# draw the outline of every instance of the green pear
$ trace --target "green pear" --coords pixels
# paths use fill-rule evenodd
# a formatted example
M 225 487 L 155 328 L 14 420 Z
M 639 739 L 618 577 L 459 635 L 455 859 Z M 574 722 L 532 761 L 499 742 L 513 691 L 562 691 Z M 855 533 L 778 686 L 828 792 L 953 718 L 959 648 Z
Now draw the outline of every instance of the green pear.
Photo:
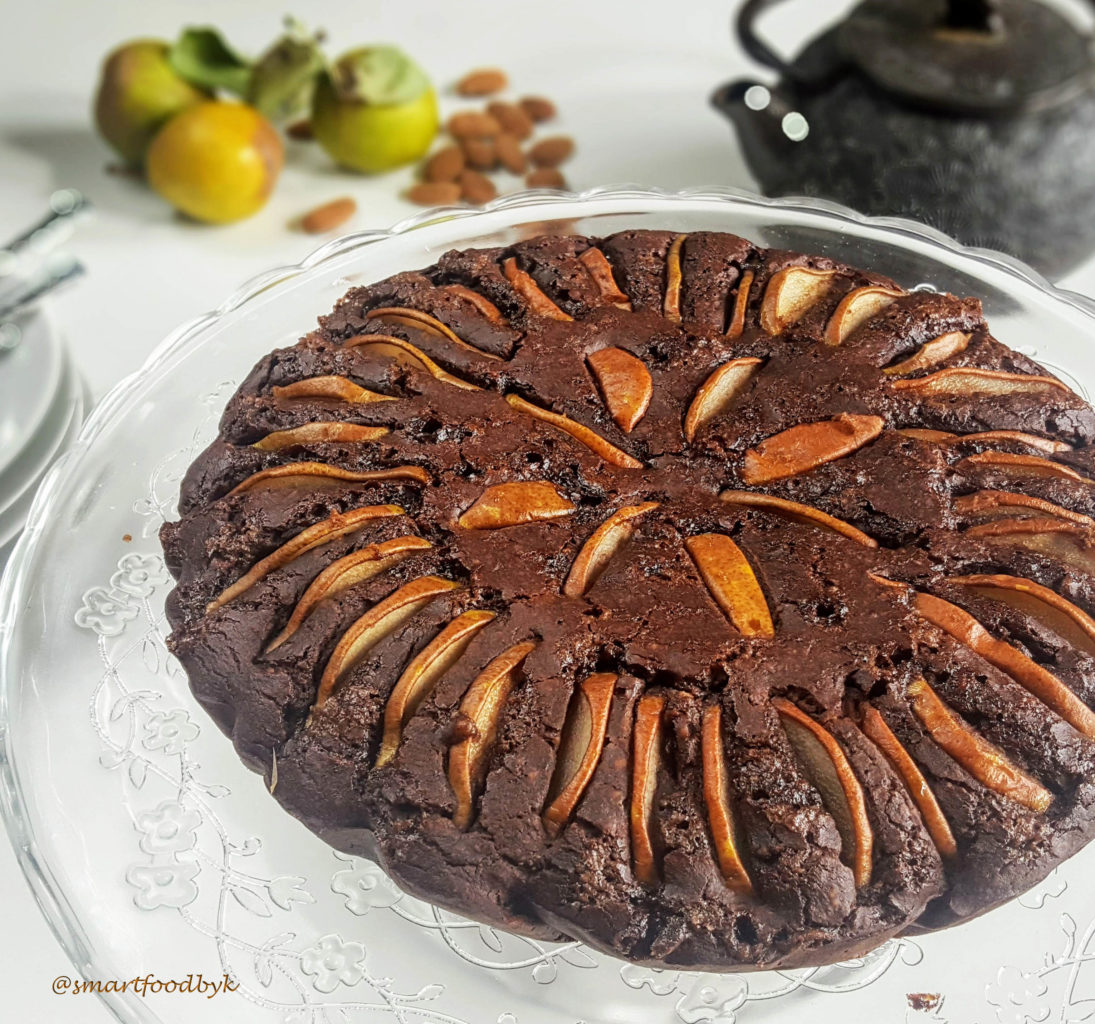
M 156 40 L 135 40 L 121 46 L 108 55 L 103 65 L 94 107 L 95 122 L 103 138 L 130 164 L 141 164 L 152 137 L 163 124 L 180 111 L 209 98 L 209 94 L 187 82 L 174 71 L 168 60 L 169 44 Z

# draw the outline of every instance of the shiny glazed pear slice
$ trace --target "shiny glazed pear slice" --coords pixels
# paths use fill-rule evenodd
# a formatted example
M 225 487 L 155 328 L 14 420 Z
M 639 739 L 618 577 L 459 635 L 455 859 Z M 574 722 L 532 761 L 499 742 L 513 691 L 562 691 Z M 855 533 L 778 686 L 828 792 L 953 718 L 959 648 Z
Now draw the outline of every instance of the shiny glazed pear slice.
M 823 271 L 800 267 L 788 267 L 772 275 L 765 291 L 760 314 L 761 327 L 771 335 L 779 334 L 799 321 L 815 305 L 825 297 L 837 275 L 835 271 Z
M 742 636 L 771 638 L 776 634 L 766 599 L 752 567 L 739 547 L 728 535 L 709 533 L 686 538 L 685 545 L 713 599 Z
M 963 351 L 968 347 L 971 335 L 963 332 L 949 332 L 924 344 L 911 356 L 895 365 L 882 369 L 885 376 L 897 376 L 917 372 L 931 367 L 946 359 Z
M 424 484 L 429 482 L 429 475 L 425 469 L 415 466 L 402 466 L 379 470 L 357 471 L 347 470 L 330 464 L 313 461 L 304 461 L 277 465 L 259 471 L 248 477 L 225 495 L 229 497 L 257 488 L 303 486 L 313 486 L 320 481 L 345 482 L 365 482 L 412 481 Z
M 848 523 L 811 506 L 772 496 L 748 491 L 728 490 L 720 493 L 720 500 L 733 504 L 764 509 L 781 515 L 795 521 L 829 530 L 847 538 L 865 547 L 878 548 L 878 543 L 873 538 Z
M 464 390 L 479 391 L 479 387 L 444 370 L 416 346 L 400 338 L 394 336 L 374 334 L 363 334 L 351 338 L 344 342 L 344 348 L 351 348 L 368 346 L 374 351 L 390 358 L 402 365 L 423 370 L 436 379 Z
M 676 323 L 681 323 L 680 301 L 682 281 L 682 250 L 687 234 L 680 234 L 675 237 L 668 250 L 666 262 L 666 286 L 663 305 L 663 314 L 666 319 Z
M 579 256 L 580 262 L 584 265 L 597 288 L 603 300 L 629 312 L 633 308 L 627 295 L 620 290 L 615 280 L 611 266 L 601 250 L 597 248 L 589 248 Z
M 483 610 L 469 610 L 452 620 L 415 656 L 399 678 L 385 706 L 381 747 L 374 766 L 382 767 L 392 760 L 398 750 L 406 724 L 427 696 L 434 691 L 438 682 L 462 655 L 475 635 L 497 616 L 494 612 Z
M 349 403 L 363 404 L 398 400 L 393 397 L 373 392 L 357 384 L 348 378 L 336 374 L 306 378 L 287 385 L 274 387 L 271 392 L 276 399 L 301 399 L 308 398 L 333 399 Z

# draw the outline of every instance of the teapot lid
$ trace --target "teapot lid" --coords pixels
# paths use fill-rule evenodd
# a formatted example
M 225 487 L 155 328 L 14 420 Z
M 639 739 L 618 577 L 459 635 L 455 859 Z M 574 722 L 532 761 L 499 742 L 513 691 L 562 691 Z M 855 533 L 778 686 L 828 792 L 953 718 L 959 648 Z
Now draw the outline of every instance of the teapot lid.
M 1091 39 L 1063 15 L 1034 0 L 864 0 L 837 30 L 838 43 L 847 58 L 880 87 L 911 102 L 957 113 L 982 115 L 1044 108 L 1071 98 L 1089 85 L 1093 72 Z

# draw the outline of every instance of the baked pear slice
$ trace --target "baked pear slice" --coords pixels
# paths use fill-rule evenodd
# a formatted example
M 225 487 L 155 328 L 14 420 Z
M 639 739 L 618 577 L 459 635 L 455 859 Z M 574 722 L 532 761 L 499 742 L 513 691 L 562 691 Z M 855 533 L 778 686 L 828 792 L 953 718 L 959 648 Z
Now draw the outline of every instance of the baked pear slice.
M 936 797 L 919 767 L 877 710 L 869 705 L 864 705 L 861 710 L 860 728 L 881 752 L 902 781 L 921 815 L 929 835 L 943 859 L 951 859 L 957 855 L 957 846 L 953 833 Z
M 371 649 L 408 619 L 423 609 L 437 597 L 460 588 L 460 583 L 435 576 L 424 576 L 407 583 L 374 605 L 354 622 L 339 640 L 323 671 L 312 711 L 321 709 L 338 684 Z
M 885 423 L 880 416 L 844 413 L 836 418 L 797 425 L 770 437 L 745 453 L 741 474 L 742 480 L 749 485 L 766 484 L 804 473 L 853 453 L 876 439 L 882 433 Z
M 972 336 L 967 333 L 954 331 L 944 334 L 922 345 L 914 354 L 898 363 L 883 369 L 882 373 L 887 376 L 899 376 L 925 370 L 966 349 Z
M 869 884 L 872 869 L 873 837 L 863 789 L 839 743 L 825 728 L 791 702 L 783 698 L 774 698 L 772 703 L 779 715 L 786 735 L 836 824 L 841 837 L 842 849 L 850 865 L 857 889 Z
M 493 303 L 477 291 L 460 284 L 451 284 L 442 286 L 441 290 L 462 299 L 470 304 L 489 322 L 497 326 L 506 326 L 506 320 L 502 313 Z
M 680 302 L 682 285 L 682 251 L 687 235 L 681 234 L 675 237 L 668 250 L 666 261 L 666 285 L 663 304 L 663 316 L 671 322 L 680 323 L 681 319 Z
M 422 537 L 408 535 L 368 546 L 338 559 L 317 575 L 297 603 L 285 627 L 266 648 L 266 653 L 270 653 L 289 639 L 312 613 L 321 601 L 334 596 L 359 583 L 364 582 L 387 570 L 411 555 L 429 549 L 433 546 Z
M 749 491 L 728 490 L 720 493 L 720 500 L 743 506 L 763 509 L 800 523 L 814 526 L 834 532 L 868 548 L 878 548 L 878 542 L 868 535 L 855 527 L 812 506 L 773 496 Z
M 431 314 L 409 307 L 379 307 L 366 312 L 366 319 L 383 318 L 409 328 L 419 330 L 449 342 L 480 357 L 500 362 L 502 357 L 482 350 L 460 338 L 452 329 Z
M 997 601 L 1031 616 L 1048 627 L 1079 650 L 1095 658 L 1095 618 L 1053 590 L 1029 579 L 1003 574 L 974 574 L 965 576 L 949 577 L 945 582 L 967 588 L 976 595 Z
M 730 360 L 713 371 L 699 387 L 686 413 L 684 421 L 684 437 L 690 444 L 697 434 L 724 410 L 741 391 L 763 363 L 762 359 L 755 357 L 743 357 Z
M 703 773 L 703 795 L 714 852 L 725 882 L 731 890 L 749 894 L 754 888 L 739 852 L 729 793 L 722 732 L 722 714 L 720 705 L 709 705 L 703 712 L 702 721 L 701 754 Z
M 557 490 L 554 485 L 546 481 L 525 481 L 500 484 L 489 487 L 480 496 L 458 519 L 458 526 L 472 530 L 495 529 L 570 516 L 577 508 Z
M 460 705 L 459 714 L 466 726 L 468 735 L 450 747 L 448 770 L 450 785 L 456 800 L 453 822 L 460 829 L 469 829 L 474 819 L 476 802 L 485 777 L 489 756 L 495 742 L 505 705 L 517 681 L 523 662 L 535 648 L 535 642 L 529 641 L 512 646 L 492 660 L 471 684 Z
M 1069 480 L 1086 484 L 1095 483 L 1072 468 L 1039 456 L 1028 455 L 1005 452 L 983 451 L 966 457 L 958 463 L 958 468 L 969 467 L 996 469 L 1015 476 Z
M 564 311 L 548 296 L 544 292 L 529 274 L 518 267 L 516 258 L 510 257 L 503 262 L 503 273 L 507 280 L 533 313 L 540 316 L 562 321 L 573 321 L 572 317 Z
M 585 267 L 604 301 L 629 312 L 633 308 L 630 299 L 619 288 L 615 280 L 611 265 L 600 249 L 592 247 L 582 253 L 579 260 Z
M 562 733 L 547 802 L 542 814 L 542 822 L 548 835 L 554 839 L 565 829 L 594 774 L 603 749 L 614 692 L 618 677 L 616 673 L 596 673 L 584 679 L 577 688 Z
M 379 768 L 390 762 L 397 753 L 406 724 L 429 694 L 433 692 L 438 682 L 461 657 L 476 634 L 496 617 L 495 613 L 485 610 L 470 610 L 464 612 L 449 622 L 413 659 L 400 676 L 385 705 L 381 746 L 374 766 Z
M 354 404 L 364 404 L 398 400 L 394 397 L 371 391 L 357 384 L 345 376 L 335 375 L 325 375 L 302 379 L 288 385 L 276 386 L 271 390 L 275 399 L 331 399 Z
M 326 463 L 311 461 L 304 461 L 277 465 L 255 472 L 227 493 L 227 498 L 258 488 L 312 486 L 327 481 L 334 483 L 385 482 L 412 481 L 425 484 L 430 480 L 428 472 L 420 466 L 398 466 L 387 469 L 367 471 L 352 471 Z
M 1013 646 L 992 636 L 975 618 L 963 609 L 931 594 L 916 592 L 914 606 L 921 616 L 1012 678 L 1050 709 L 1089 739 L 1095 739 L 1095 713 L 1060 680 L 1044 667 Z
M 827 295 L 837 275 L 835 271 L 816 270 L 803 267 L 788 267 L 772 275 L 766 288 L 760 312 L 760 325 L 767 333 L 775 335 L 783 332 L 803 318 L 807 312 Z
M 368 347 L 374 352 L 385 356 L 404 366 L 424 371 L 439 381 L 464 390 L 477 391 L 482 390 L 478 386 L 443 369 L 420 349 L 408 341 L 394 336 L 377 334 L 361 334 L 346 340 L 343 344 L 344 348 Z
M 659 506 L 657 502 L 647 502 L 636 506 L 630 506 L 619 509 L 601 524 L 582 546 L 572 565 L 563 589 L 565 596 L 574 598 L 583 596 L 593 585 L 619 550 L 633 534 L 637 526 L 636 519 Z
M 658 775 L 661 759 L 662 736 L 663 730 L 662 719 L 666 698 L 661 694 L 644 694 L 637 703 L 632 736 L 632 764 L 629 816 L 633 871 L 636 878 L 641 884 L 652 885 L 657 883 L 659 875 L 654 839 L 654 814 Z
M 754 570 L 738 545 L 727 534 L 707 533 L 686 538 L 685 545 L 713 599 L 742 636 L 774 638 L 775 630 L 768 604 Z
M 306 528 L 253 566 L 249 571 L 228 587 L 207 605 L 206 613 L 214 612 L 238 597 L 272 573 L 314 548 L 361 529 L 372 520 L 402 515 L 405 509 L 396 505 L 365 506 L 334 514 L 327 519 Z
M 894 380 L 891 385 L 896 390 L 910 392 L 914 394 L 955 396 L 1027 394 L 1047 393 L 1056 390 L 1071 394 L 1071 389 L 1058 379 L 1039 375 L 1031 375 L 969 367 L 953 367 L 938 371 L 928 376 L 910 379 Z
M 997 748 L 973 730 L 941 700 L 923 678 L 910 682 L 908 693 L 913 710 L 934 742 L 987 788 L 1040 814 L 1048 809 L 1053 799 L 1052 793 L 1016 766 Z
M 877 286 L 868 286 L 852 290 L 841 299 L 826 326 L 824 341 L 830 346 L 839 346 L 860 327 L 905 294 L 903 291 Z
M 251 446 L 258 450 L 275 452 L 294 446 L 323 443 L 337 443 L 350 444 L 374 442 L 390 433 L 389 427 L 367 426 L 353 423 L 337 421 L 307 423 L 296 427 L 271 432 Z
M 650 373 L 643 361 L 622 348 L 612 347 L 596 351 L 587 357 L 587 362 L 601 392 L 605 405 L 617 426 L 626 433 L 630 433 L 646 413 L 653 395 L 653 385 Z
M 728 326 L 724 336 L 731 340 L 738 338 L 743 334 L 752 288 L 755 278 L 754 272 L 750 270 L 743 273 L 738 284 Z
M 517 395 L 511 394 L 505 396 L 506 401 L 514 408 L 561 430 L 584 445 L 607 462 L 620 468 L 640 469 L 644 466 L 640 461 L 613 445 L 591 429 L 562 414 L 555 413 L 529 402 Z
M 1055 518 L 1085 528 L 1095 528 L 1095 518 L 1073 511 L 1046 500 L 1021 493 L 988 489 L 957 497 L 954 504 L 957 511 L 969 518 L 996 520 L 1004 518 L 1039 517 Z

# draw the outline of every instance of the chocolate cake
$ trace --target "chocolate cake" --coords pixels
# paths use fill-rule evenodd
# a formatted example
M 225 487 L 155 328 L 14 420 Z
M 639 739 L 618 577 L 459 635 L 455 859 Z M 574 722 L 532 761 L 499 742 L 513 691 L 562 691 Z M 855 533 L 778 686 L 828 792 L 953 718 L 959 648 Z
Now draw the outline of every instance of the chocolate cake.
M 978 302 L 901 285 L 820 257 L 762 249 L 726 233 L 629 230 L 606 238 L 542 236 L 509 247 L 446 253 L 433 267 L 353 289 L 298 343 L 263 357 L 228 404 L 218 437 L 191 466 L 162 542 L 177 585 L 168 603 L 172 645 L 198 698 L 284 807 L 338 849 L 377 860 L 405 890 L 475 919 L 541 939 L 572 937 L 627 960 L 715 971 L 820 964 L 860 954 L 895 934 L 956 924 L 1018 894 L 1085 844 L 1095 831 L 1095 457 L 1095 411 L 1065 383 L 992 337 Z

